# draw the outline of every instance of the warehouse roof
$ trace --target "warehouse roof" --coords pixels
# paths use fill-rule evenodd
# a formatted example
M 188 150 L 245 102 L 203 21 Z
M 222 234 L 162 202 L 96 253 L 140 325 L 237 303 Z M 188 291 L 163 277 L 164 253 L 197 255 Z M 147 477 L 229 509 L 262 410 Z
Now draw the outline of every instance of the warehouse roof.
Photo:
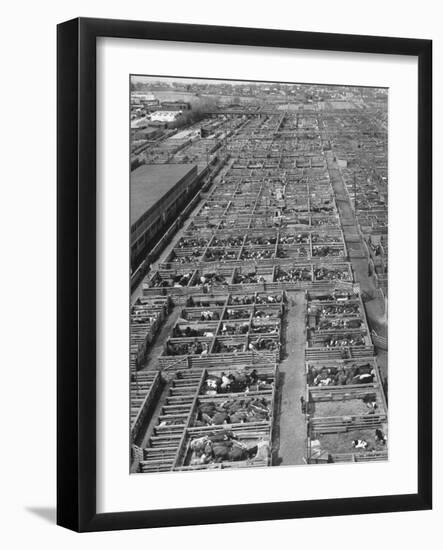
M 146 212 L 152 207 L 195 167 L 194 165 L 186 164 L 162 164 L 158 165 L 141 165 L 131 173 L 131 226 Z

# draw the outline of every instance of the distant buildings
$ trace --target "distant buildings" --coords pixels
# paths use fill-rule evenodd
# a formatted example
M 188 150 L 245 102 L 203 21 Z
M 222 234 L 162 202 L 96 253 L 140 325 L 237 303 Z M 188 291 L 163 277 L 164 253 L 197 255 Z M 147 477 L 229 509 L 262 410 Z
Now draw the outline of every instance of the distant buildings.
M 154 101 L 158 103 L 158 101 L 155 96 L 151 93 L 138 91 L 132 91 L 131 94 L 131 104 L 135 105 L 140 104 L 147 102 Z
M 184 111 L 189 110 L 191 109 L 191 105 L 189 102 L 176 100 L 178 101 L 165 101 L 161 102 L 161 109 L 167 111 Z
M 131 129 L 135 130 L 137 129 L 139 130 L 147 127 L 149 123 L 149 119 L 145 116 L 144 116 L 140 118 L 134 118 L 131 122 Z
M 149 118 L 151 122 L 170 123 L 174 122 L 179 119 L 183 111 L 180 110 L 168 111 L 156 111 L 150 114 Z
M 132 91 L 131 94 L 131 112 L 137 111 L 139 109 L 148 111 L 158 109 L 160 104 L 159 100 L 151 93 L 147 93 L 138 91 Z

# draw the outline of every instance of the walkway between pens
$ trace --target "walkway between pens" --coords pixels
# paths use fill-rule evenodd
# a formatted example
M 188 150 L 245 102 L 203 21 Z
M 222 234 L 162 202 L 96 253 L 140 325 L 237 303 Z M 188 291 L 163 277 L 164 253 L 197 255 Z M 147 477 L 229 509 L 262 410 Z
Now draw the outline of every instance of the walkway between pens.
M 332 152 L 328 151 L 325 156 L 339 214 L 346 244 L 355 279 L 360 285 L 361 291 L 373 296 L 376 286 L 373 277 L 369 276 L 368 269 L 368 257 L 364 249 L 361 237 L 359 233 L 356 216 L 339 169 Z M 385 302 L 379 295 L 373 298 L 365 300 L 365 309 L 370 328 L 374 328 L 381 337 L 388 337 L 385 317 Z M 377 359 L 383 379 L 387 377 L 387 353 L 379 349 L 377 353 Z
M 352 265 L 356 281 L 360 283 L 361 290 L 364 292 L 373 292 L 376 288 L 372 277 L 368 276 L 368 258 L 364 248 L 358 228 L 356 216 L 339 169 L 337 164 L 334 160 L 332 152 L 326 152 L 326 159 L 331 183 L 335 196 L 336 203 L 342 225 L 344 237 Z
M 279 367 L 279 390 L 277 394 L 278 401 L 276 409 L 275 437 L 279 446 L 274 450 L 273 465 L 291 465 L 302 464 L 306 446 L 306 428 L 305 417 L 301 411 L 300 396 L 305 396 L 306 387 L 305 368 L 305 361 L 304 357 L 306 337 L 305 326 L 306 301 L 304 292 L 288 292 L 288 311 L 286 316 L 284 330 L 285 340 L 282 352 L 283 357 Z

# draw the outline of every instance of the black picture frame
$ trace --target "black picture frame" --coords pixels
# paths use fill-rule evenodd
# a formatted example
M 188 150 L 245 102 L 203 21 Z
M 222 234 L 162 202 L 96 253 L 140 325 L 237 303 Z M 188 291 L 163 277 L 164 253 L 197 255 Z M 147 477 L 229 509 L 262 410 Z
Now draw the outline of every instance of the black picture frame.
M 57 178 L 58 182 L 57 217 L 58 288 L 57 293 L 57 363 L 57 453 L 57 524 L 78 532 L 295 518 L 431 509 L 432 505 L 432 259 L 432 44 L 430 40 L 348 35 L 149 22 L 79 18 L 58 25 L 57 95 Z M 96 513 L 96 255 L 96 43 L 97 37 L 148 39 L 202 43 L 294 48 L 331 51 L 406 55 L 418 57 L 418 408 L 418 489 L 416 494 L 237 505 L 181 509 L 107 513 Z

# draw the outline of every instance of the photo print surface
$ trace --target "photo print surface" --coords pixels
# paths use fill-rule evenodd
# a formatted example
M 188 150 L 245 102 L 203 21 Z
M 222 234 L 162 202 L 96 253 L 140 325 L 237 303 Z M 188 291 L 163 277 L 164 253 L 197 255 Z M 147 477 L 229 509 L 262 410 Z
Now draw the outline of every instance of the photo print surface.
M 128 372 L 130 379 L 130 472 L 143 473 L 386 461 L 388 457 L 388 342 L 387 333 L 388 257 L 388 89 L 318 84 L 238 81 L 131 75 L 129 85 L 130 119 L 130 343 Z

